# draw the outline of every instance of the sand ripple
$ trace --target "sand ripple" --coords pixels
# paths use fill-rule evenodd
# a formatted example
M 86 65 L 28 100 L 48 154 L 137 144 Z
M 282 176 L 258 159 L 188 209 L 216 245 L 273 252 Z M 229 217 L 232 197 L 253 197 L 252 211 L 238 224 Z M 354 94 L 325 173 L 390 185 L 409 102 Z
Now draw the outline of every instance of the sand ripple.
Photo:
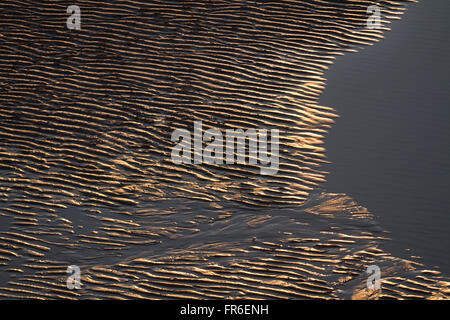
M 448 281 L 417 263 L 396 258 L 378 248 L 385 234 L 375 226 L 369 213 L 345 196 L 317 191 L 326 174 L 320 167 L 326 161 L 323 140 L 336 115 L 332 108 L 316 104 L 325 84 L 323 73 L 336 56 L 376 42 L 386 30 L 366 30 L 366 8 L 374 1 L 288 1 L 122 1 L 117 4 L 101 4 L 97 1 L 76 1 L 82 11 L 82 31 L 71 31 L 66 28 L 66 6 L 51 2 L 3 1 L 0 5 L 0 297 L 59 298 L 113 297 L 122 298 L 238 297 L 275 298 L 346 298 L 350 297 L 437 298 L 448 295 Z M 276 128 L 280 130 L 280 170 L 276 176 L 261 176 L 257 166 L 175 165 L 170 161 L 171 132 L 178 127 L 191 130 L 195 120 L 201 120 L 205 129 Z M 378 264 L 385 273 L 382 293 L 365 292 L 365 269 L 368 264 Z M 70 292 L 65 286 L 67 265 L 81 265 L 83 290 Z M 406 11 L 402 1 L 382 1 L 385 26 Z

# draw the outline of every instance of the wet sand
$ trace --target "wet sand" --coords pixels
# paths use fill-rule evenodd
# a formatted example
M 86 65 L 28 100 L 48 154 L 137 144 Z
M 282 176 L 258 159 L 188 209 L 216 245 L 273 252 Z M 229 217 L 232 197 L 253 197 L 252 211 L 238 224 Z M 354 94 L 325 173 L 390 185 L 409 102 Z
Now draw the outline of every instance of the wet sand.
M 157 1 L 149 2 L 129 1 L 101 6 L 92 1 L 81 1 L 82 31 L 66 30 L 66 6 L 42 3 L 37 8 L 18 1 L 1 2 L 0 117 L 0 296 L 7 298 L 322 298 L 440 298 L 448 296 L 448 280 L 437 271 L 410 259 L 401 259 L 379 247 L 387 238 L 368 210 L 343 193 L 337 194 L 320 189 L 326 180 L 324 139 L 337 116 L 333 108 L 317 103 L 325 85 L 323 73 L 338 56 L 374 43 L 383 37 L 383 30 L 366 30 L 367 8 L 371 1 L 345 3 L 333 1 L 291 1 L 281 2 L 229 1 L 199 2 Z M 192 131 L 193 121 L 201 120 L 205 128 L 280 128 L 280 170 L 276 176 L 261 176 L 257 166 L 195 165 L 175 165 L 170 161 L 171 133 L 180 128 Z M 383 291 L 371 292 L 366 289 L 366 267 L 375 263 L 382 269 Z M 66 289 L 66 266 L 74 264 L 81 267 L 83 288 L 78 291 Z M 385 24 L 405 13 L 404 1 L 383 1 Z

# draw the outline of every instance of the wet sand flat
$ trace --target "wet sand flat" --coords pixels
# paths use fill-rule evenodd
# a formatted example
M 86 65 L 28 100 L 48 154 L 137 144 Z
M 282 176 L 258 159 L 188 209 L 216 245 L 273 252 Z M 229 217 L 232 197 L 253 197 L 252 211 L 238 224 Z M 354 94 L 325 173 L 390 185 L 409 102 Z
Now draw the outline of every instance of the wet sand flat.
M 371 213 L 344 193 L 331 193 L 321 188 L 326 180 L 324 139 L 338 115 L 332 107 L 317 103 L 326 83 L 324 72 L 337 56 L 377 43 L 393 19 L 400 19 L 406 9 L 404 1 L 381 1 L 385 26 L 378 30 L 366 29 L 367 7 L 372 1 L 257 1 L 124 1 L 117 5 L 79 0 L 83 20 L 80 31 L 66 29 L 66 5 L 9 1 L 0 3 L 0 296 L 4 298 L 204 298 L 447 298 L 449 281 L 437 271 L 410 259 L 401 259 L 379 247 L 387 234 L 376 224 Z M 176 128 L 192 131 L 193 121 L 202 121 L 204 128 L 276 128 L 280 130 L 280 166 L 277 176 L 261 176 L 256 165 L 176 165 L 170 160 L 171 134 Z M 366 289 L 366 267 L 375 264 L 382 268 L 383 291 L 371 292 Z M 66 285 L 68 265 L 81 266 L 82 290 L 69 290 Z

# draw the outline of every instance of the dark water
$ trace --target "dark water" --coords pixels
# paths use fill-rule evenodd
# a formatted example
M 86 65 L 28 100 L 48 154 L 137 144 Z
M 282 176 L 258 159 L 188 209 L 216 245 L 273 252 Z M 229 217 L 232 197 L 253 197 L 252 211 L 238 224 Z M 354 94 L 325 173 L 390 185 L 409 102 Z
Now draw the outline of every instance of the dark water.
M 332 163 L 326 185 L 328 191 L 345 192 L 373 212 L 382 227 L 389 231 L 393 240 L 386 245 L 401 256 L 419 255 L 428 266 L 438 266 L 445 274 L 450 274 L 450 148 L 450 106 L 449 81 L 450 61 L 448 57 L 450 26 L 450 2 L 445 0 L 432 0 L 408 5 L 408 11 L 402 19 L 392 24 L 392 31 L 386 33 L 384 40 L 357 53 L 351 53 L 337 59 L 326 74 L 328 85 L 320 99 L 321 104 L 335 107 L 340 117 L 329 133 L 326 143 L 327 155 Z

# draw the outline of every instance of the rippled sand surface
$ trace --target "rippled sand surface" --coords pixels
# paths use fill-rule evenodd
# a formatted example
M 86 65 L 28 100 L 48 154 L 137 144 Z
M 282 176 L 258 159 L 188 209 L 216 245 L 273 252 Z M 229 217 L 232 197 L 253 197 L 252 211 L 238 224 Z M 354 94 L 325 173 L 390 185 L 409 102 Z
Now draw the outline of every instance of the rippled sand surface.
M 320 166 L 326 162 L 323 140 L 336 115 L 333 108 L 316 104 L 325 84 L 323 73 L 337 55 L 377 42 L 386 30 L 390 20 L 399 18 L 406 9 L 404 1 L 381 1 L 384 27 L 380 30 L 366 29 L 366 9 L 374 1 L 122 1 L 116 4 L 77 0 L 81 10 L 81 31 L 66 29 L 67 5 L 25 1 L 3 1 L 0 6 L 0 294 L 4 298 L 438 298 L 449 297 L 449 281 L 417 262 L 398 259 L 377 246 L 386 236 L 374 222 L 369 212 L 344 194 L 331 194 L 319 188 L 326 177 Z M 192 131 L 194 121 L 202 120 L 204 129 L 271 128 L 280 129 L 280 170 L 276 176 L 260 176 L 258 166 L 238 165 L 174 165 L 170 159 L 172 130 L 182 128 Z M 382 292 L 366 290 L 367 265 L 377 264 L 382 269 Z M 66 289 L 67 265 L 79 265 L 82 273 L 82 290 Z

